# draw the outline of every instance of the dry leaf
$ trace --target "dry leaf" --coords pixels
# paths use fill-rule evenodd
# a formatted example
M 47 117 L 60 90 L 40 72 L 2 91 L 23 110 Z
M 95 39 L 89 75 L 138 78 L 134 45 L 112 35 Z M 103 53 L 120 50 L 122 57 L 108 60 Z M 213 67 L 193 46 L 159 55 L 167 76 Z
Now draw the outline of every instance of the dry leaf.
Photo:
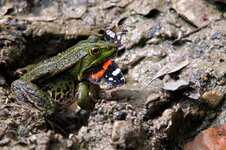
M 186 53 L 181 56 L 179 56 L 172 61 L 168 63 L 159 71 L 158 72 L 148 84 L 144 87 L 142 91 L 154 80 L 157 78 L 161 77 L 161 76 L 175 72 L 183 68 L 187 65 L 189 64 L 188 53 Z
M 151 81 L 155 80 L 155 79 L 167 74 L 169 74 L 177 71 L 183 68 L 187 65 L 189 64 L 188 55 L 188 53 L 187 53 L 183 54 L 183 55 L 176 58 L 171 62 L 168 63 L 159 71 L 158 72 L 153 78 Z

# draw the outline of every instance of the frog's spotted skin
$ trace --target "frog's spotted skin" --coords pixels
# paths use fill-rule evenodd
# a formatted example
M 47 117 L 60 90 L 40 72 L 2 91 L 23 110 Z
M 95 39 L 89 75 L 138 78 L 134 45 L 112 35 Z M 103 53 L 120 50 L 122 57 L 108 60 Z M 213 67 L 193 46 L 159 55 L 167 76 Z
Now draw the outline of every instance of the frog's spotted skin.
M 62 78 L 57 79 L 58 82 L 54 81 L 50 82 L 49 83 L 44 85 L 41 89 L 43 91 L 47 93 L 47 96 L 51 97 L 57 104 L 59 106 L 62 108 L 67 106 L 73 103 L 76 99 L 76 92 L 75 85 L 79 84 L 78 83 L 72 79 Z
M 86 109 L 93 109 L 93 100 L 90 94 L 89 88 L 89 84 L 88 79 L 89 75 L 85 74 L 88 70 L 100 64 L 105 62 L 114 56 L 117 52 L 117 45 L 109 42 L 100 40 L 97 36 L 92 36 L 85 40 L 80 42 L 74 46 L 63 52 L 53 57 L 39 63 L 26 68 L 25 69 L 29 70 L 18 80 L 14 81 L 11 86 L 12 91 L 18 101 L 28 106 L 35 106 L 39 109 L 45 111 L 49 115 L 64 107 L 72 104 L 76 99 L 79 106 Z
M 81 42 L 70 48 L 64 52 L 60 53 L 57 55 L 53 57 L 43 61 L 39 63 L 31 69 L 32 70 L 28 72 L 21 77 L 22 80 L 34 81 L 37 80 L 43 80 L 51 77 L 56 75 L 77 65 L 82 58 L 87 56 L 87 51 L 90 49 L 87 49 L 96 45 L 96 43 L 92 43 L 86 44 L 82 42 Z M 103 44 L 101 45 L 102 49 L 107 48 L 109 45 L 110 47 L 111 48 L 116 48 L 116 46 L 110 43 L 108 45 L 105 41 L 105 43 L 98 43 L 98 45 Z

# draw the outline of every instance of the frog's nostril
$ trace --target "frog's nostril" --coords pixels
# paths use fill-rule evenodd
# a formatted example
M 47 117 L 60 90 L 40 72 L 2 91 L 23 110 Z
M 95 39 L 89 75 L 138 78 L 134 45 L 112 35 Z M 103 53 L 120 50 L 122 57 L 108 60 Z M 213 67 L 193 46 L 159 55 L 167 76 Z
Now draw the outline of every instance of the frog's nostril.
M 111 46 L 107 46 L 107 49 L 111 49 L 112 47 Z

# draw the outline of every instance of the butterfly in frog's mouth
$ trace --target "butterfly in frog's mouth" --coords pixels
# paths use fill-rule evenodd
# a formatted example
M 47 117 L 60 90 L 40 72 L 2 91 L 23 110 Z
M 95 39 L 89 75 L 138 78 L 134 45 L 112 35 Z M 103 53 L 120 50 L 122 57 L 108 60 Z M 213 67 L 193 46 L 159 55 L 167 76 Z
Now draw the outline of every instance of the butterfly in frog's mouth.
M 119 87 L 125 84 L 125 79 L 121 71 L 121 70 L 113 60 L 110 59 L 106 61 L 106 62 L 99 65 L 98 65 L 92 69 L 90 76 L 88 77 L 89 81 L 95 84 L 99 84 L 101 81 L 103 79 L 105 83 L 112 85 L 114 88 Z
M 114 88 L 123 86 L 125 83 L 125 79 L 122 73 L 120 68 L 118 66 L 112 59 L 108 59 L 107 61 L 103 63 L 96 66 L 97 67 L 92 68 L 91 73 L 88 78 L 90 82 L 94 83 L 95 84 L 99 84 L 101 81 L 103 79 L 105 83 L 112 85 Z M 122 36 L 124 36 L 128 31 L 124 26 L 120 25 L 114 25 L 113 27 L 109 28 L 108 29 L 104 35 L 102 36 L 102 40 L 109 41 L 107 42 L 115 43 L 117 46 L 118 47 L 122 46 L 121 39 L 122 41 Z

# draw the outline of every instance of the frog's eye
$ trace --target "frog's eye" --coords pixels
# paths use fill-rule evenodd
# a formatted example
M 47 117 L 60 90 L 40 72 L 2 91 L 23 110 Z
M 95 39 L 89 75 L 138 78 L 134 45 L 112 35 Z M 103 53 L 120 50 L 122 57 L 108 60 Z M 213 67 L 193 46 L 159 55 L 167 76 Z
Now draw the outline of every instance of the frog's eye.
M 99 46 L 95 46 L 91 48 L 90 55 L 94 56 L 98 56 L 101 52 L 101 50 Z

